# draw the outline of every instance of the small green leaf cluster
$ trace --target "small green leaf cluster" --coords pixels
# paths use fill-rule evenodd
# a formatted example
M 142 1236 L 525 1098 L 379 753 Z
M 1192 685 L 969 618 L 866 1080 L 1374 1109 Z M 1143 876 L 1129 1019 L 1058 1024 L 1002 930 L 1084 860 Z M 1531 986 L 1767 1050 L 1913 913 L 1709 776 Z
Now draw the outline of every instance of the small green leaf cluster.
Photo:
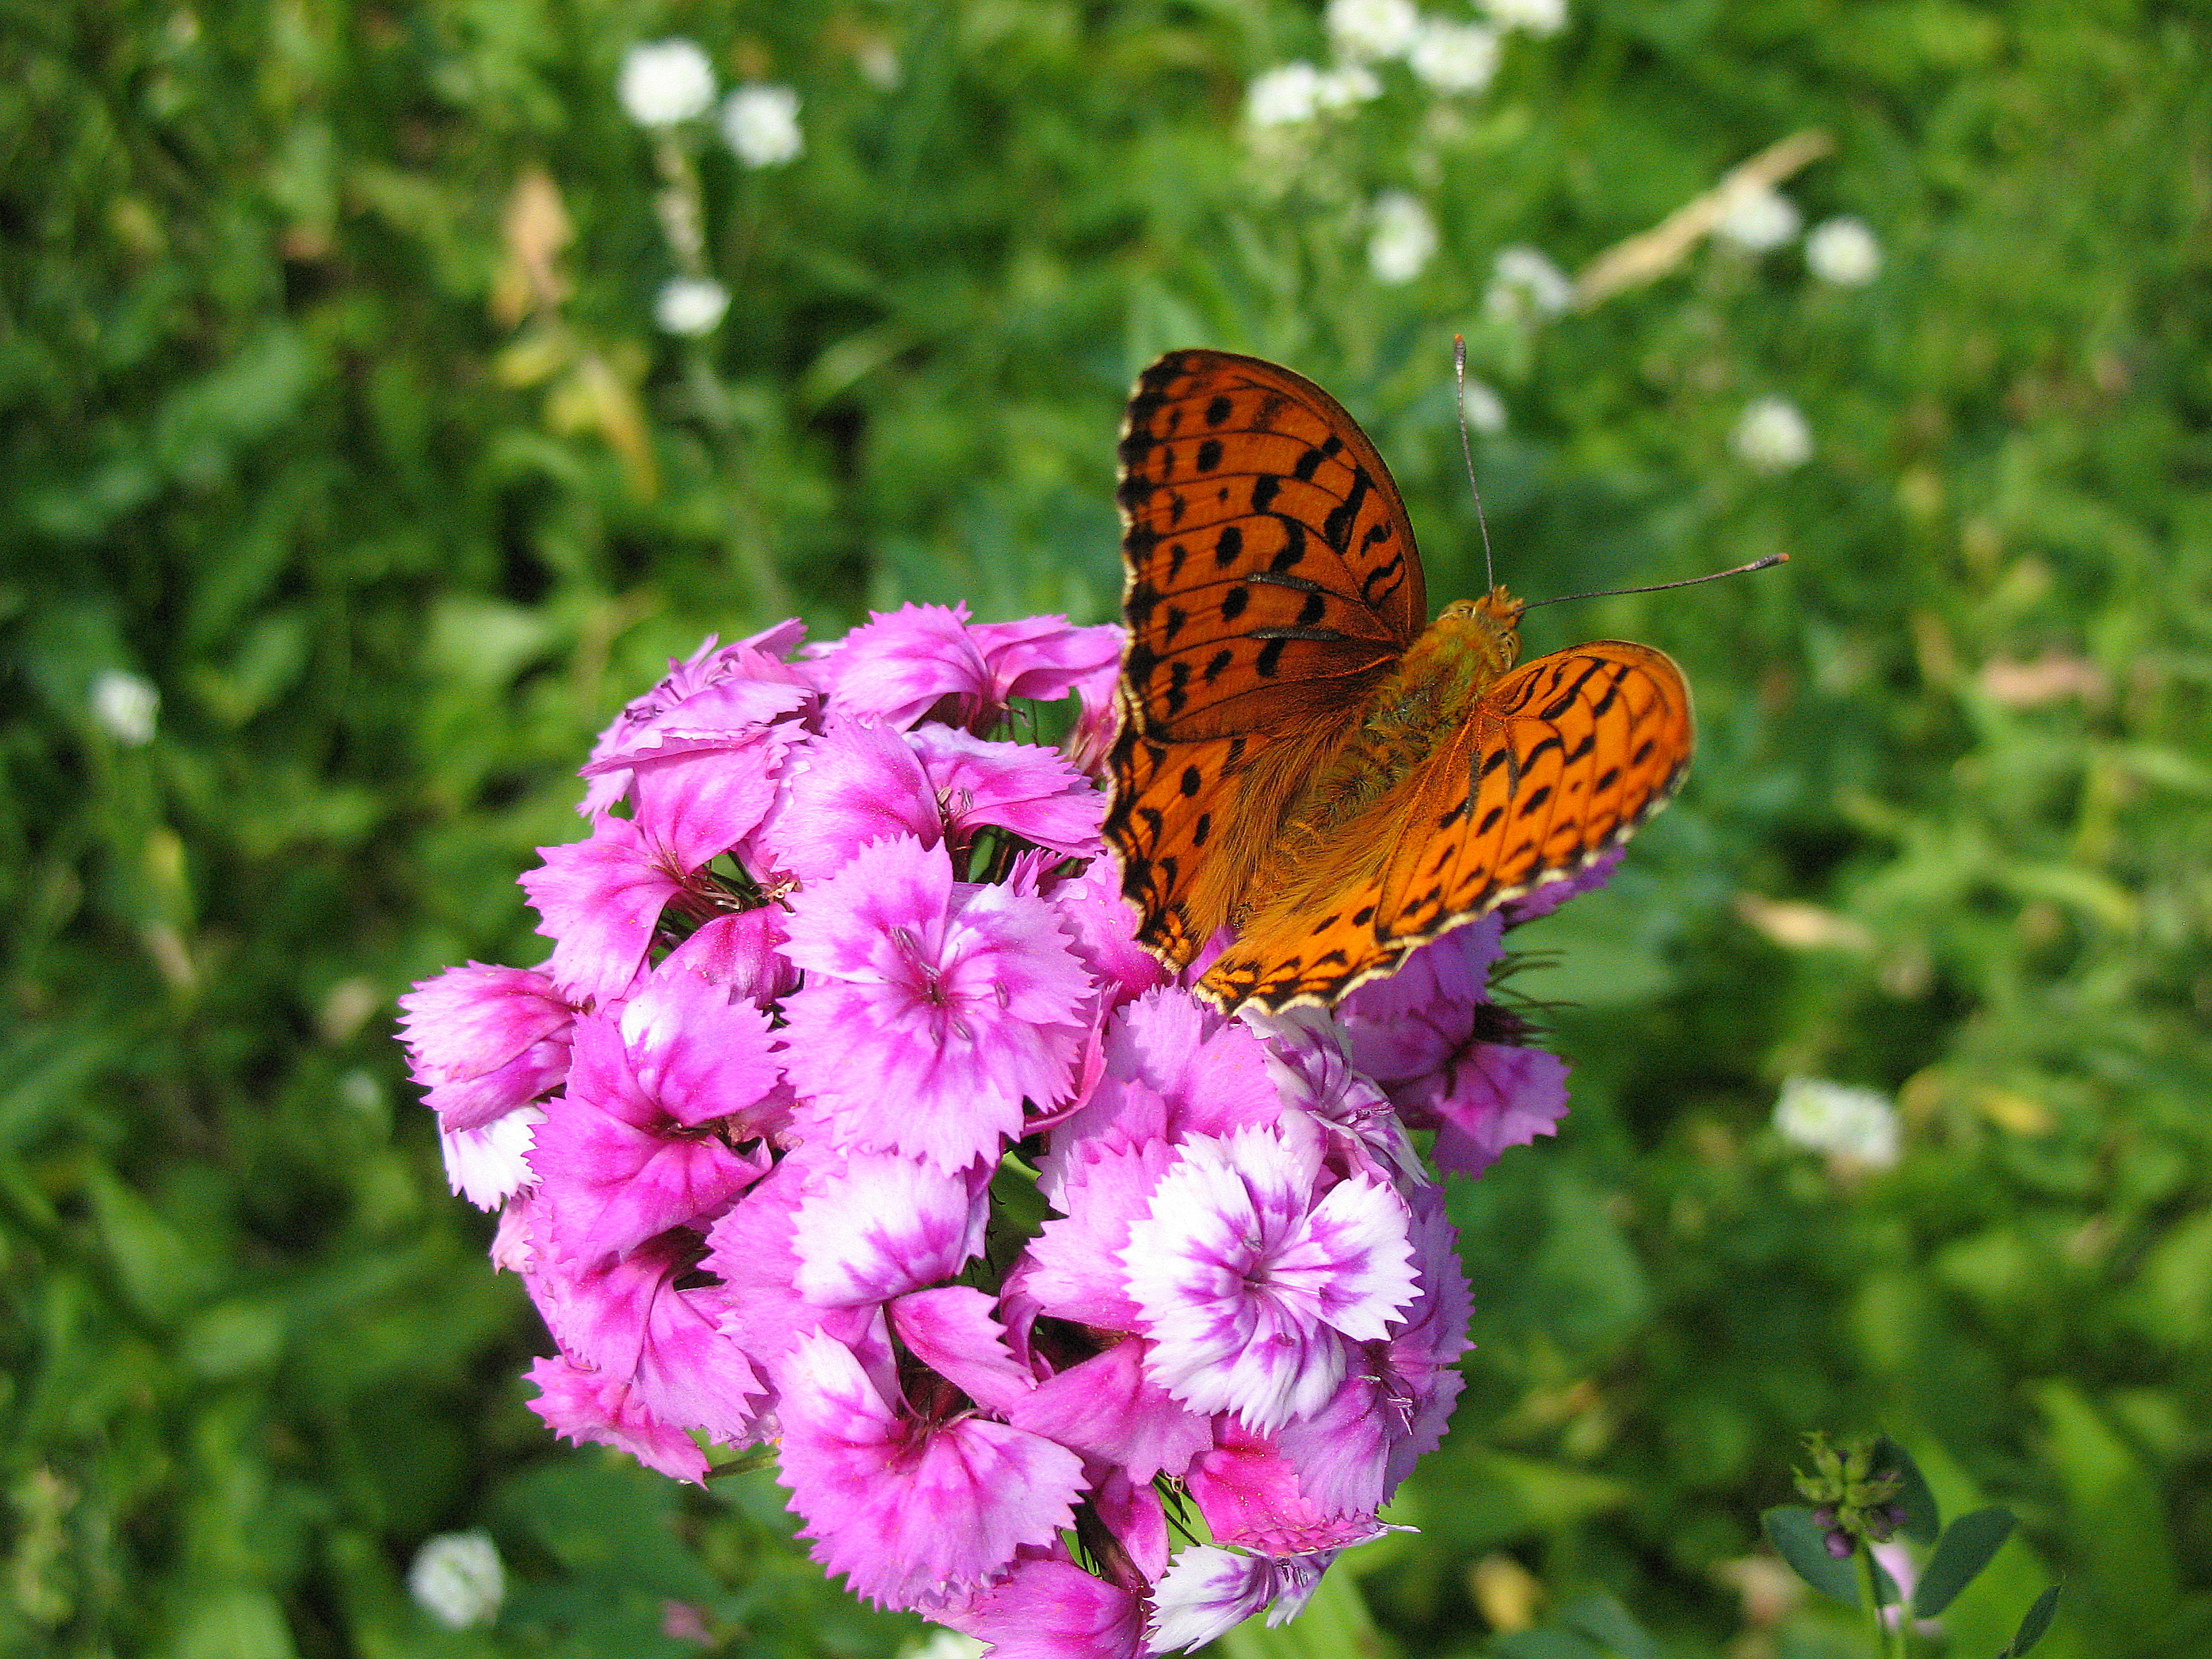
M 1992 1561 L 2018 1525 L 2011 1511 L 1997 1505 L 1978 1509 L 1943 1526 L 1936 1498 L 1908 1450 L 1887 1436 L 1854 1441 L 1838 1449 L 1818 1432 L 1808 1437 L 1814 1469 L 1794 1477 L 1800 1493 L 1818 1508 L 1779 1504 L 1762 1513 L 1762 1530 L 1778 1554 L 1809 1586 L 1844 1606 L 1874 1613 L 1878 1641 L 1886 1631 L 1898 1654 L 1905 1652 L 1906 1620 L 1931 1620 L 1940 1617 Z M 2025 1613 L 2011 1641 L 1994 1659 L 2021 1659 L 2046 1633 L 2057 1613 L 2059 1587 L 2044 1589 Z M 1869 1547 L 1899 1532 L 1927 1551 L 1908 1595 Z

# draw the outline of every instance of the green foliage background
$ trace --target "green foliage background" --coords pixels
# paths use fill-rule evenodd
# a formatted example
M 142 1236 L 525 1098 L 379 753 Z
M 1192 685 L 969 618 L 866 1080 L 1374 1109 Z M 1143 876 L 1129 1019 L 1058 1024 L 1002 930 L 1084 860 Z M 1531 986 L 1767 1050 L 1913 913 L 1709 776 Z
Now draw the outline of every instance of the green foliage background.
M 447 962 L 537 958 L 515 877 L 536 845 L 568 838 L 587 736 L 672 653 L 799 611 L 822 632 L 909 598 L 1105 618 L 1118 595 L 1111 450 L 1127 383 L 1158 349 L 1206 343 L 1285 360 L 1340 394 L 1397 470 L 1443 597 L 1481 580 L 1447 388 L 1455 328 L 1510 413 L 1477 454 L 1503 576 L 1523 593 L 1663 579 L 1786 549 L 1788 569 L 1711 587 L 1538 612 L 1530 649 L 1619 632 L 1674 653 L 1698 690 L 1698 769 L 1607 890 L 1549 923 L 1526 978 L 1577 1070 L 1566 1129 L 1454 1195 L 1480 1306 L 1459 1428 L 1402 1506 L 1424 1529 L 1348 1561 L 1389 1640 L 1407 1653 L 1475 1654 L 1492 1640 L 1473 1585 L 1533 1574 L 1553 1607 L 1609 1590 L 1678 1655 L 1845 1656 L 1860 1638 L 1809 1608 L 1772 1618 L 1735 1589 L 1804 1429 L 1890 1430 L 1914 1448 L 1951 1511 L 2002 1498 L 2025 1528 L 1948 1620 L 1955 1654 L 1993 1654 L 2049 1576 L 2069 1586 L 2050 1655 L 2169 1656 L 2212 1648 L 2212 15 L 2185 0 L 1577 0 L 1560 36 L 1512 37 L 1490 91 L 1443 100 L 1387 65 L 1382 97 L 1270 147 L 1240 126 L 1251 76 L 1324 49 L 1316 9 L 1288 1 L 13 0 L 0 13 L 0 1419 L 9 1516 L 0 1647 L 70 1656 L 679 1655 L 662 1602 L 689 1601 L 726 1654 L 885 1656 L 917 1627 L 859 1611 L 796 1553 L 765 1474 L 696 1496 L 601 1453 L 555 1450 L 516 1377 L 544 1338 L 443 1176 L 392 1040 L 392 997 Z M 1812 125 L 1837 146 L 1788 186 L 1810 217 L 1863 216 L 1887 253 L 1870 287 L 1822 285 L 1799 255 L 1700 249 L 1652 285 L 1528 331 L 1487 318 L 1481 298 L 1500 246 L 1533 242 L 1571 270 L 1682 204 L 1755 149 Z M 650 145 L 611 95 L 624 47 L 673 31 L 700 40 L 723 74 L 797 86 L 807 154 L 757 173 L 702 144 L 709 256 L 738 297 L 703 349 L 654 335 L 651 297 L 668 272 Z M 1802 1073 L 1898 1093 L 1908 1152 L 1889 1173 L 1831 1170 L 1767 1127 L 1778 1081 Z M 441 1632 L 402 1588 L 425 1536 L 477 1526 L 498 1538 L 517 1587 L 494 1630 Z M 1366 204 L 1388 186 L 1429 204 L 1443 246 L 1417 281 L 1383 287 L 1366 268 Z M 521 303 L 510 204 L 542 172 L 575 228 L 536 311 Z M 1815 456 L 1779 477 L 1747 471 L 1726 441 L 1747 398 L 1775 393 L 1807 411 Z M 161 689 L 158 736 L 131 747 L 93 717 L 90 688 L 118 669 Z M 2052 654 L 2092 669 L 2087 692 L 2024 706 L 1986 671 Z M 1818 945 L 1789 949 L 1745 921 L 1742 896 L 1817 907 Z

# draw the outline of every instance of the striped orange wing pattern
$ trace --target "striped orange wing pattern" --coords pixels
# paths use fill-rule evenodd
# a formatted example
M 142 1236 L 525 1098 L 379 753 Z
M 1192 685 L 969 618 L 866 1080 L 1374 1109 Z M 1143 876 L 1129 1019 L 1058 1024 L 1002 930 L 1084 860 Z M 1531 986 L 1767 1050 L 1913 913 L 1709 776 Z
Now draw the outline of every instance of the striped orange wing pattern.
M 1199 988 L 1227 1009 L 1250 1000 L 1272 1011 L 1302 1003 L 1331 1003 L 1360 981 L 1389 972 L 1410 950 L 1545 883 L 1572 874 L 1625 839 L 1669 799 L 1686 772 L 1694 743 L 1689 698 L 1678 669 L 1662 652 L 1628 641 L 1595 641 L 1539 658 L 1509 673 L 1481 696 L 1461 727 L 1342 834 L 1352 856 L 1315 872 L 1258 866 L 1252 884 L 1264 896 L 1246 917 L 1237 941 L 1208 970 Z
M 1204 349 L 1170 353 L 1144 372 L 1133 391 L 1120 449 L 1128 627 L 1107 835 L 1122 865 L 1124 893 L 1140 910 L 1139 941 L 1174 965 L 1187 963 L 1216 927 L 1230 921 L 1242 884 L 1304 774 L 1357 724 L 1363 702 L 1427 620 L 1423 581 L 1411 530 L 1388 468 L 1352 419 L 1329 395 L 1294 373 L 1259 360 Z

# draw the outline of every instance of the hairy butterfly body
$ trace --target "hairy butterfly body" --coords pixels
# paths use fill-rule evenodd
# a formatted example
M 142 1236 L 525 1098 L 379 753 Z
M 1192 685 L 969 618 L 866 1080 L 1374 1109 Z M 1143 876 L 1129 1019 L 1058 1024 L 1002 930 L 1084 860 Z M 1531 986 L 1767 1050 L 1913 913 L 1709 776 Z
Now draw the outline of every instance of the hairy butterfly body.
M 1250 357 L 1192 349 L 1167 355 L 1139 378 L 1120 445 L 1127 626 L 1108 829 L 1145 945 L 1173 968 L 1187 966 L 1219 927 L 1237 933 L 1197 988 L 1223 1009 L 1333 1002 L 1359 982 L 1391 971 L 1410 950 L 1545 883 L 1573 873 L 1634 831 L 1679 787 L 1693 747 L 1689 700 L 1680 673 L 1662 652 L 1627 641 L 1594 641 L 1517 665 L 1520 604 L 1503 589 L 1449 605 L 1429 623 L 1419 558 L 1398 491 L 1374 447 L 1334 398 L 1292 371 Z

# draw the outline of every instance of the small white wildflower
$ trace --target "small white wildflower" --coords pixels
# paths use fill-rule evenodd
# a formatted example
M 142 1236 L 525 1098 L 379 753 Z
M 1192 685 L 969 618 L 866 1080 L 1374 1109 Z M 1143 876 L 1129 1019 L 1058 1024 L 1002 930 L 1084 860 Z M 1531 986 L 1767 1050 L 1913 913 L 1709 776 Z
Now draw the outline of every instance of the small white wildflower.
M 1330 0 L 1324 16 L 1330 40 L 1340 53 L 1350 59 L 1378 59 L 1401 57 L 1413 47 L 1421 31 L 1421 17 L 1412 0 Z
M 1796 467 L 1809 458 L 1814 445 L 1808 421 L 1795 404 L 1784 398 L 1771 397 L 1757 399 L 1748 404 L 1731 433 L 1729 443 L 1741 459 L 1758 471 L 1778 473 Z
M 1474 431 L 1493 435 L 1504 430 L 1508 422 L 1508 412 L 1503 399 L 1494 389 L 1480 380 L 1468 380 L 1465 386 L 1462 404 L 1469 427 Z
M 1419 274 L 1437 252 L 1440 242 L 1435 222 L 1421 201 L 1404 191 L 1385 191 L 1376 199 L 1372 210 L 1373 226 L 1368 249 L 1370 269 L 1378 282 L 1394 285 L 1411 281 Z
M 739 161 L 747 167 L 763 168 L 787 163 L 804 153 L 804 137 L 797 118 L 799 101 L 797 92 L 786 85 L 753 84 L 734 89 L 725 101 L 720 117 L 721 134 Z
M 1288 125 L 1310 120 L 1317 112 L 1320 70 L 1310 62 L 1294 61 L 1262 72 L 1250 82 L 1247 94 L 1246 116 L 1255 128 Z
M 1807 237 L 1805 253 L 1807 265 L 1818 278 L 1844 287 L 1863 285 L 1877 276 L 1882 263 L 1882 250 L 1869 228 L 1859 218 L 1846 216 L 1831 219 L 1816 227 Z
M 1321 73 L 1316 78 L 1315 91 L 1317 107 L 1323 111 L 1334 111 L 1379 97 L 1382 87 L 1372 71 L 1364 65 L 1357 63 L 1338 65 Z
M 1888 1168 L 1898 1163 L 1900 1150 L 1898 1114 L 1886 1097 L 1878 1092 L 1819 1079 L 1791 1078 L 1785 1081 L 1773 1115 L 1774 1127 L 1785 1140 L 1807 1149 L 1842 1157 L 1870 1168 Z
M 624 56 L 617 82 L 618 99 L 626 113 L 639 125 L 650 128 L 667 127 L 701 116 L 710 106 L 715 90 L 714 72 L 704 52 L 690 40 L 675 38 L 632 46 Z
M 1501 55 L 1498 33 L 1482 26 L 1431 21 L 1425 23 L 1408 59 L 1414 76 L 1436 90 L 1449 93 L 1476 93 L 1488 86 L 1496 74 Z
M 422 1545 L 409 1571 L 408 1583 L 412 1598 L 441 1624 L 456 1630 L 491 1622 L 505 1597 L 504 1566 L 491 1539 L 481 1530 L 434 1535 Z
M 141 677 L 121 670 L 102 671 L 93 684 L 90 696 L 91 710 L 97 722 L 121 744 L 136 747 L 152 742 L 161 695 L 156 688 Z
M 1715 227 L 1715 234 L 1752 252 L 1763 252 L 1784 245 L 1796 234 L 1802 223 L 1801 213 L 1790 199 L 1770 187 L 1761 186 L 1736 194 Z
M 1559 267 L 1540 251 L 1522 244 L 1502 249 L 1495 258 L 1493 278 L 1486 294 L 1485 306 L 1492 315 L 1524 324 L 1563 313 L 1572 299 L 1572 284 Z
M 894 90 L 900 85 L 903 78 L 903 64 L 896 48 L 886 40 L 868 41 L 856 51 L 855 62 L 863 77 L 879 90 Z
M 1535 35 L 1548 35 L 1559 33 L 1565 26 L 1567 12 L 1565 0 L 1487 0 L 1486 9 L 1493 25 L 1502 29 L 1517 28 Z
M 705 335 L 717 326 L 726 313 L 731 298 L 724 285 L 710 279 L 676 276 L 663 284 L 655 298 L 654 313 L 656 323 L 665 332 L 679 337 L 695 337 Z

